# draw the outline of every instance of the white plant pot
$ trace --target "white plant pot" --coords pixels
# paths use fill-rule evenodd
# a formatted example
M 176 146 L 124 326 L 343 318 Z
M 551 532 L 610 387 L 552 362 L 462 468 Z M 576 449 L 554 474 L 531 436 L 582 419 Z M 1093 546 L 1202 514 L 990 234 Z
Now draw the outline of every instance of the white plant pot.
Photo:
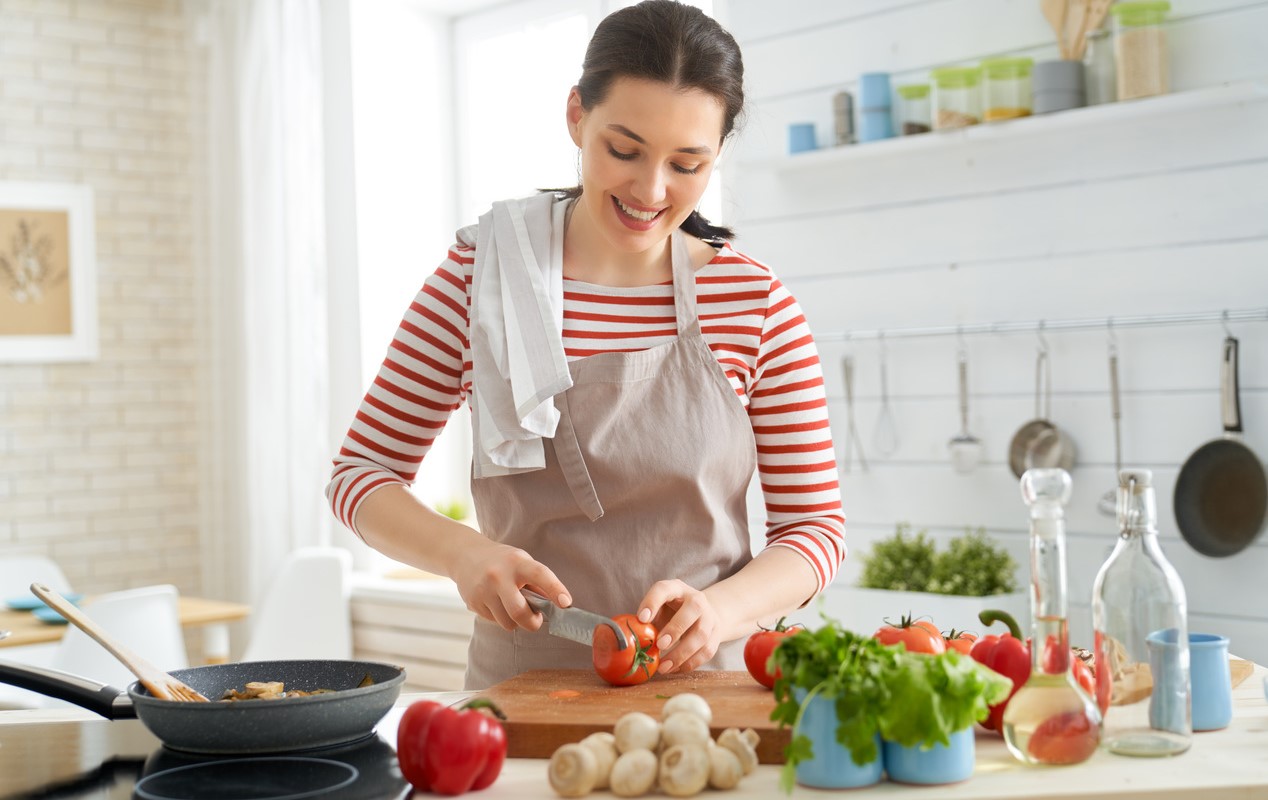
M 1029 594 L 1025 592 L 978 597 L 843 587 L 830 587 L 820 597 L 790 617 L 791 621 L 800 623 L 812 629 L 822 625 L 821 610 L 829 617 L 837 620 L 847 629 L 863 634 L 870 634 L 889 621 L 897 624 L 902 616 L 909 615 L 917 619 L 929 619 L 943 632 L 953 629 L 979 634 L 1007 632 L 999 622 L 987 630 L 977 617 L 982 610 L 995 609 L 1006 611 L 1016 619 L 1024 637 L 1029 634 L 1030 610 Z

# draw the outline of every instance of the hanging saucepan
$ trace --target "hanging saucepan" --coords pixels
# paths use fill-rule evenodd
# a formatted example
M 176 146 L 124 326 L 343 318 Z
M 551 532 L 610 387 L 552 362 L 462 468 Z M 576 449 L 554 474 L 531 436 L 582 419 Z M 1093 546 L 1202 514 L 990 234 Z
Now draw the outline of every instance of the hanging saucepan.
M 1075 445 L 1068 435 L 1062 431 L 1049 420 L 1051 401 L 1051 375 L 1046 347 L 1041 347 L 1038 352 L 1036 370 L 1035 418 L 1027 422 L 1014 434 L 1009 446 L 1009 466 L 1014 475 L 1019 478 L 1030 468 L 1060 468 L 1068 471 L 1073 465 L 1075 457 Z
M 1173 501 L 1177 524 L 1185 540 L 1198 552 L 1211 557 L 1226 557 L 1242 551 L 1253 541 L 1263 527 L 1268 499 L 1268 486 L 1263 465 L 1252 450 L 1240 441 L 1242 431 L 1238 383 L 1238 339 L 1229 336 L 1224 339 L 1221 369 L 1221 402 L 1224 436 L 1200 446 L 1184 463 L 1177 478 Z
M 0 682 L 71 702 L 109 719 L 137 718 L 169 747 L 194 753 L 227 754 L 281 752 L 343 744 L 367 737 L 396 701 L 405 678 L 403 667 L 375 662 L 331 660 L 282 661 L 229 663 L 175 670 L 170 673 L 209 698 L 219 698 L 229 689 L 241 690 L 248 681 L 280 681 L 290 688 L 307 690 L 332 689 L 329 693 L 283 699 L 200 703 L 155 699 L 138 681 L 131 684 L 126 691 L 65 672 L 31 665 L 0 661 Z

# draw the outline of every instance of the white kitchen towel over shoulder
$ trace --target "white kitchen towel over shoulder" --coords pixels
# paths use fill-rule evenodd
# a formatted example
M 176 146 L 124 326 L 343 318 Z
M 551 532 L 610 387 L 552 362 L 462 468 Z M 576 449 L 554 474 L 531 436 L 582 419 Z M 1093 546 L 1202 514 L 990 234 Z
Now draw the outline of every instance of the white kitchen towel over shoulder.
M 546 465 L 542 437 L 554 436 L 559 417 L 552 398 L 572 385 L 562 340 L 563 302 L 562 251 L 567 200 L 558 200 L 549 192 L 524 199 L 496 202 L 477 225 L 459 231 L 459 240 L 476 246 L 471 297 L 470 322 L 473 379 L 471 397 L 475 479 L 541 469 Z

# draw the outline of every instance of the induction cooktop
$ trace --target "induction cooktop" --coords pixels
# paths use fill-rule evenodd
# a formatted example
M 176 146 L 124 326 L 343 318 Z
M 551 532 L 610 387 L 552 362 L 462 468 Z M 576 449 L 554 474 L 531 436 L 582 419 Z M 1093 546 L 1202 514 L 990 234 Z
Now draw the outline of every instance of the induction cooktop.
M 137 720 L 73 719 L 0 725 L 0 800 L 62 800 L 96 798 L 154 800 L 297 800 L 301 798 L 335 798 L 351 800 L 392 800 L 409 797 L 410 787 L 401 776 L 392 744 L 402 709 L 394 709 L 381 721 L 375 733 L 357 741 L 333 747 L 255 756 L 208 756 L 181 752 L 166 747 Z

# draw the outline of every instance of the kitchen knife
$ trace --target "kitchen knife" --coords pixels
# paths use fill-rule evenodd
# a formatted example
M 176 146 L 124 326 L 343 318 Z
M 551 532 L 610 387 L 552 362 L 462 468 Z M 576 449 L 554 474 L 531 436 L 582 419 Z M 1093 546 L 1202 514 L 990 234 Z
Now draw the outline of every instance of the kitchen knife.
M 545 620 L 543 628 L 549 634 L 590 646 L 593 645 L 595 626 L 604 625 L 612 629 L 615 635 L 618 650 L 624 650 L 629 646 L 624 631 L 610 618 L 574 607 L 562 608 L 532 591 L 524 589 L 522 593 L 532 608 L 537 612 L 542 614 Z

